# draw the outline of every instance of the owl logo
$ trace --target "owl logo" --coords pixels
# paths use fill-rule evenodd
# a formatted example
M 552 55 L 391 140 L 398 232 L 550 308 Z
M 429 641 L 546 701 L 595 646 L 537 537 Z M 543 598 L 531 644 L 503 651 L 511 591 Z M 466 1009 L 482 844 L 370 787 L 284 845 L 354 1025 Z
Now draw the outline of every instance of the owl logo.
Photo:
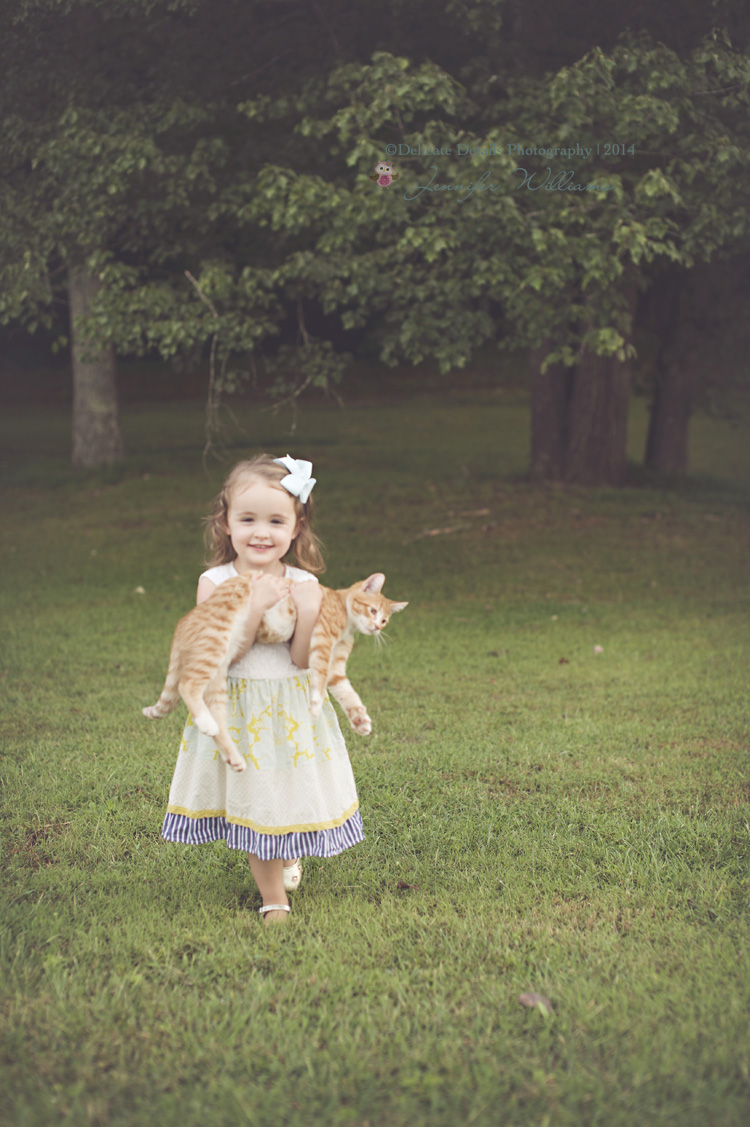
M 375 167 L 375 172 L 370 175 L 370 179 L 377 182 L 381 187 L 386 188 L 390 186 L 391 182 L 398 179 L 399 174 L 392 171 L 393 167 L 391 161 L 381 161 Z

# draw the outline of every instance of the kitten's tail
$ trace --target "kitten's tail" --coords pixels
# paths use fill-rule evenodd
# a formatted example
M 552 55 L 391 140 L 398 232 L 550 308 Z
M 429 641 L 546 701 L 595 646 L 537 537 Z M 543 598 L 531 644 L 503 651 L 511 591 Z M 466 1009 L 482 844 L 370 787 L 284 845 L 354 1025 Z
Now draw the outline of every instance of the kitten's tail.
M 178 670 L 170 663 L 164 687 L 158 701 L 153 705 L 142 709 L 143 715 L 151 719 L 163 718 L 174 710 L 180 698 L 178 687 Z

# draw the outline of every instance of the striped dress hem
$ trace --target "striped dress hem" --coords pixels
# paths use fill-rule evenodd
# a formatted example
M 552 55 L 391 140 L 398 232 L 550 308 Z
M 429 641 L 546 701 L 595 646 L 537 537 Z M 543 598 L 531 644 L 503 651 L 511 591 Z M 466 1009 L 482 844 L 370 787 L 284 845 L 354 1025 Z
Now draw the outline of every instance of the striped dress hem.
M 223 839 L 230 848 L 252 853 L 264 860 L 283 859 L 294 859 L 302 856 L 331 857 L 364 840 L 361 812 L 358 810 L 340 826 L 328 829 L 275 835 L 260 833 L 248 827 L 229 822 L 223 816 L 194 818 L 178 814 L 166 813 L 161 835 L 168 841 L 183 844 L 202 844 Z

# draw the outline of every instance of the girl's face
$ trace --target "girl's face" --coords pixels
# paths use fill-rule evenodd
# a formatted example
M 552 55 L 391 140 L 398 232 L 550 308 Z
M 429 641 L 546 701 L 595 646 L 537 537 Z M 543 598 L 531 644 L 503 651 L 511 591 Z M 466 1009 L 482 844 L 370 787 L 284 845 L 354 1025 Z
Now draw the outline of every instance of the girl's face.
M 265 573 L 282 577 L 285 568 L 281 562 L 297 533 L 297 522 L 293 497 L 282 488 L 275 487 L 260 479 L 237 485 L 230 498 L 226 528 L 237 556 L 235 567 L 240 574 Z

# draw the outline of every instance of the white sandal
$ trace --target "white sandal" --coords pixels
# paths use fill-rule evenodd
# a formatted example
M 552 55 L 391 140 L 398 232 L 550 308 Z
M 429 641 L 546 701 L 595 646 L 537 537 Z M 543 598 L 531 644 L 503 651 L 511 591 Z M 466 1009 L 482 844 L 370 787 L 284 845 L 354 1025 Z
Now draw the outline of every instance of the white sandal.
M 299 858 L 294 864 L 283 869 L 283 884 L 286 892 L 296 891 L 300 883 L 302 874 L 302 869 Z
M 281 910 L 286 912 L 290 912 L 290 905 L 274 904 L 270 904 L 268 905 L 264 905 L 257 910 L 264 918 L 267 912 L 278 910 Z

